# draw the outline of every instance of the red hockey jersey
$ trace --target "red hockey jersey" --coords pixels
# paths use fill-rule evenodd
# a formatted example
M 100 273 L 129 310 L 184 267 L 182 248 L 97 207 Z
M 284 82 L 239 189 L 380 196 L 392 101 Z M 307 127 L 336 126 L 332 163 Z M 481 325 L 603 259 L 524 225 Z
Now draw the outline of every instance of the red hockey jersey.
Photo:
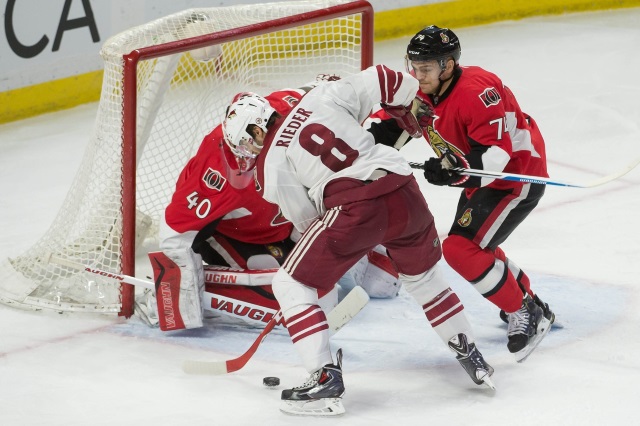
M 464 156 L 469 163 L 469 167 L 494 171 L 548 177 L 546 166 L 546 155 L 544 141 L 534 120 L 522 111 L 514 95 L 497 76 L 479 67 L 461 67 L 461 74 L 455 77 L 452 85 L 435 104 L 429 96 L 418 91 L 418 96 L 433 107 L 434 116 L 424 132 L 424 136 L 438 155 L 445 149 Z M 498 189 L 506 189 L 521 186 L 521 183 L 499 180 L 495 180 L 486 186 Z
M 261 244 L 283 240 L 289 236 L 293 225 L 283 217 L 278 206 L 264 200 L 256 191 L 253 178 L 253 170 L 239 174 L 236 159 L 224 141 L 221 126 L 219 125 L 204 138 L 196 154 L 186 165 L 179 176 L 171 202 L 165 211 L 165 219 L 170 228 L 180 234 L 192 231 L 199 231 L 217 219 L 221 219 L 215 228 L 217 232 L 234 239 L 248 243 Z M 285 115 L 300 101 L 304 91 L 291 89 L 275 92 L 265 97 L 280 115 Z

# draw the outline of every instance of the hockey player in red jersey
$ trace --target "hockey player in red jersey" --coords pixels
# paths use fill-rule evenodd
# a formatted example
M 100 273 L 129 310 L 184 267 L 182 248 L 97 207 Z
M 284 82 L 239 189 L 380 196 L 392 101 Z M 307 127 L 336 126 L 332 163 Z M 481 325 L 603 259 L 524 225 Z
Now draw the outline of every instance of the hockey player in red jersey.
M 460 43 L 457 36 L 449 29 L 430 26 L 415 34 L 407 48 L 407 69 L 420 83 L 419 97 L 426 104 L 420 121 L 425 137 L 438 156 L 425 162 L 424 175 L 431 184 L 463 188 L 452 227 L 442 245 L 443 254 L 449 265 L 476 288 L 483 296 L 501 309 L 501 316 L 508 321 L 508 348 L 520 362 L 525 359 L 549 330 L 555 318 L 548 305 L 542 302 L 531 289 L 529 278 L 499 247 L 535 207 L 543 195 L 546 186 L 534 184 L 459 175 L 451 169 L 459 167 L 547 177 L 545 144 L 536 122 L 522 110 L 510 89 L 495 75 L 479 67 L 459 65 Z
M 258 307 L 263 313 L 276 312 L 278 307 L 269 285 L 245 286 L 212 283 L 204 278 L 203 264 L 234 268 L 230 271 L 221 271 L 226 276 L 233 276 L 236 271 L 257 276 L 263 281 L 265 276 L 279 267 L 295 244 L 296 234 L 291 223 L 283 217 L 278 206 L 264 200 L 256 191 L 253 178 L 254 159 L 244 156 L 242 152 L 224 143 L 223 126 L 219 125 L 204 138 L 196 154 L 186 165 L 179 176 L 171 202 L 165 209 L 164 220 L 160 225 L 160 251 L 149 254 L 154 271 L 154 280 L 160 296 L 155 298 L 160 328 L 164 331 L 201 327 L 203 323 L 203 309 L 224 313 L 220 302 L 226 298 L 236 301 L 237 308 Z M 348 283 L 361 285 L 371 297 L 391 297 L 393 291 L 397 291 L 397 274 L 391 268 L 390 260 L 373 252 L 360 262 L 360 268 Z M 336 78 L 336 76 L 320 75 L 317 80 L 300 89 L 285 89 L 268 95 L 269 109 L 264 111 L 267 119 L 274 112 L 285 116 L 311 87 Z M 330 308 L 338 302 L 337 289 L 327 289 L 323 298 L 323 307 Z M 235 101 L 241 98 L 250 99 L 254 94 L 246 92 L 237 95 Z M 247 316 L 238 314 L 237 317 L 248 320 Z M 258 321 L 264 321 L 267 316 L 262 316 Z M 225 304 L 227 312 L 231 305 Z M 203 301 L 209 305 L 202 306 Z
M 410 105 L 418 88 L 417 80 L 406 73 L 396 72 L 380 65 L 344 79 L 316 87 L 285 117 L 272 116 L 265 127 L 262 112 L 269 105 L 268 99 L 239 100 L 230 106 L 225 122 L 227 127 L 236 129 L 225 134 L 228 142 L 249 157 L 257 156 L 256 183 L 265 199 L 279 205 L 283 213 L 303 235 L 274 277 L 273 289 L 282 310 L 290 336 L 310 376 L 305 385 L 282 391 L 281 410 L 287 413 L 306 415 L 335 415 L 345 412 L 341 400 L 344 391 L 341 366 L 341 350 L 332 358 L 325 312 L 318 306 L 318 293 L 326 290 L 360 258 L 379 244 L 384 244 L 399 273 L 404 287 L 422 308 L 428 321 L 445 344 L 454 351 L 458 360 L 475 383 L 493 387 L 490 376 L 493 372 L 475 345 L 471 327 L 461 302 L 443 277 L 437 263 L 442 254 L 432 216 L 408 164 L 396 150 L 375 143 L 373 136 L 360 125 L 376 103 L 383 102 L 404 127 L 420 136 L 420 126 L 406 105 Z

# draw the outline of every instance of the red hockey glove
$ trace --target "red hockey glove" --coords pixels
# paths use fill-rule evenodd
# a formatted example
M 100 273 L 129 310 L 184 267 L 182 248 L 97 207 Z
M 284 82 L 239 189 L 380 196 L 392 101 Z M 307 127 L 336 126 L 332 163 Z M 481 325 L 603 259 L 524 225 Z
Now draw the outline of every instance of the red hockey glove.
M 432 120 L 435 115 L 431 107 L 431 106 L 420 100 L 417 97 L 415 102 L 418 102 L 418 109 L 415 115 L 419 124 L 422 129 L 426 129 L 428 125 L 432 122 Z
M 382 103 L 381 105 L 387 114 L 396 120 L 399 126 L 406 131 L 414 138 L 418 138 L 422 136 L 422 129 L 415 115 L 411 111 L 410 106 L 393 106 Z

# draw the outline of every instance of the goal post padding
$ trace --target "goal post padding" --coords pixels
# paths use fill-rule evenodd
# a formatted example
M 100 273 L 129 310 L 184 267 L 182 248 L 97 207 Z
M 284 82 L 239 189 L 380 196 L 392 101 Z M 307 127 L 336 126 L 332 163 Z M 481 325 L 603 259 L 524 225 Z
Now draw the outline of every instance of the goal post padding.
M 195 153 L 203 137 L 220 123 L 225 108 L 236 92 L 253 91 L 263 94 L 289 87 L 299 87 L 315 79 L 318 74 L 350 75 L 373 64 L 373 10 L 367 1 L 315 0 L 189 9 L 125 31 L 107 40 L 100 51 L 104 61 L 104 78 L 94 131 L 76 176 L 61 208 L 48 231 L 24 254 L 0 262 L 0 301 L 20 308 L 109 313 L 118 313 L 127 317 L 133 314 L 134 287 L 46 261 L 51 255 L 102 270 L 134 276 L 136 251 L 144 253 L 157 239 L 157 222 L 171 198 L 180 169 Z

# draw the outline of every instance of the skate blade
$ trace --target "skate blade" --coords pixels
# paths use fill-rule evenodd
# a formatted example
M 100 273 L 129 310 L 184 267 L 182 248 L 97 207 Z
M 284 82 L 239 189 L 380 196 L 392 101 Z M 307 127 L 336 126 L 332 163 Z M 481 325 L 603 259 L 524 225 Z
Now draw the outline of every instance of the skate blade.
M 496 388 L 489 374 L 485 372 L 485 373 L 482 377 L 478 377 L 478 381 L 479 379 L 481 381 L 480 385 L 492 390 L 496 390 Z
M 280 411 L 286 414 L 301 416 L 338 416 L 344 414 L 345 410 L 342 402 L 342 398 L 324 398 L 316 400 L 302 401 L 281 400 Z
M 540 342 L 548 333 L 552 326 L 552 323 L 547 319 L 543 317 L 538 327 L 536 335 L 532 338 L 528 345 L 520 351 L 515 353 L 514 354 L 517 362 L 524 362 L 531 353 L 537 347 Z

